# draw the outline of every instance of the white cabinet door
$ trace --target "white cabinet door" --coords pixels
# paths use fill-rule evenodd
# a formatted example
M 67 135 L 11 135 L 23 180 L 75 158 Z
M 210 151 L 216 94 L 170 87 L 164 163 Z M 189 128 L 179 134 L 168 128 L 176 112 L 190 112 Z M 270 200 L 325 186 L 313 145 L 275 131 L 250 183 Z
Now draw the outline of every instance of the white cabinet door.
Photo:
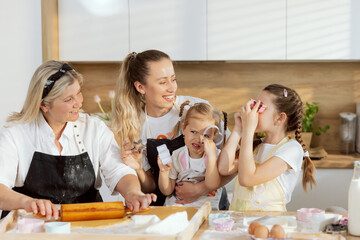
M 60 60 L 71 61 L 122 61 L 129 51 L 128 16 L 128 0 L 103 0 L 99 1 L 77 0 L 58 0 L 59 28 L 59 56 Z
M 360 59 L 360 1 L 356 0 L 287 0 L 287 24 L 288 28 L 287 33 L 287 59 L 292 60 L 305 59 L 315 60 L 340 59 Z
M 150 49 L 157 49 L 166 52 L 170 56 L 172 60 L 206 60 L 206 0 L 183 0 L 179 1 L 161 0 L 129 0 L 130 28 L 130 51 L 138 52 Z
M 221 0 L 208 0 L 208 60 L 284 60 L 286 55 L 286 0 Z

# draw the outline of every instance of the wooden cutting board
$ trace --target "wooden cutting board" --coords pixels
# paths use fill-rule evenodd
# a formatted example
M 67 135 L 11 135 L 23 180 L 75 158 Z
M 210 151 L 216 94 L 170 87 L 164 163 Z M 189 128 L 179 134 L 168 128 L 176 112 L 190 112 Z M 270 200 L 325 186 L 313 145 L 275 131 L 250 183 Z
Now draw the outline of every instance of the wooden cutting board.
M 183 240 L 192 239 L 194 235 L 198 230 L 200 226 L 210 214 L 211 206 L 209 201 L 199 208 L 179 207 L 152 207 L 149 211 L 138 214 L 145 215 L 153 214 L 158 216 L 161 220 L 174 213 L 186 210 L 187 211 L 190 222 L 189 226 L 183 231 L 176 236 L 144 235 L 146 234 L 130 235 L 112 235 L 106 234 L 102 235 L 84 234 L 56 234 L 34 233 L 29 234 L 7 233 L 6 232 L 16 227 L 17 220 L 19 217 L 19 211 L 11 211 L 7 217 L 0 222 L 0 240 L 16 240 L 20 239 L 35 240 L 49 239 L 58 240 L 63 240 L 65 235 L 67 239 L 81 240 L 86 239 L 86 240 L 101 239 L 107 240 L 138 239 L 170 239 Z M 93 225 L 98 225 L 98 227 L 104 227 L 104 224 L 111 225 L 118 224 L 119 222 L 111 220 L 97 220 L 95 221 L 91 221 Z M 126 217 L 125 221 L 129 221 L 130 217 Z M 87 225 L 90 223 L 85 223 L 83 224 Z M 83 222 L 89 222 L 88 220 Z

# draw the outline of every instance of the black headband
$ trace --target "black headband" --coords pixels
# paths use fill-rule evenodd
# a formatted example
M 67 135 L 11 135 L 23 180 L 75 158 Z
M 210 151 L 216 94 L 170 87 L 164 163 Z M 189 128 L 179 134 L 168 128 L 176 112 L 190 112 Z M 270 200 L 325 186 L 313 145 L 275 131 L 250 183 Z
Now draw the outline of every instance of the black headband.
M 43 100 L 49 93 L 53 87 L 56 81 L 60 79 L 67 71 L 69 71 L 74 70 L 68 64 L 64 63 L 58 71 L 50 76 L 46 81 L 43 92 L 42 97 Z

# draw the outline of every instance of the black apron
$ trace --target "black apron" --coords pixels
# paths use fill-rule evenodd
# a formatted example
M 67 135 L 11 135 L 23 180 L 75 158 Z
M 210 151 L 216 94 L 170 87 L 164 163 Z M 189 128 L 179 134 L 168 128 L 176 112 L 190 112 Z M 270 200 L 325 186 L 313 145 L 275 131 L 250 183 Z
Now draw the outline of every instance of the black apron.
M 159 171 L 159 167 L 157 162 L 158 152 L 156 147 L 165 144 L 169 150 L 171 156 L 174 150 L 176 150 L 184 146 L 185 146 L 184 137 L 185 136 L 181 135 L 172 140 L 168 139 L 147 139 L 146 149 L 147 157 L 149 163 L 156 183 L 156 189 L 154 193 L 157 195 L 157 201 L 152 203 L 151 205 L 158 206 L 163 206 L 165 202 L 166 196 L 162 194 L 158 186 Z M 227 195 L 226 189 L 224 186 L 222 193 L 219 204 L 219 210 L 228 210 L 230 204 L 229 203 Z
M 33 156 L 28 173 L 25 179 L 24 186 L 12 188 L 13 190 L 33 198 L 42 199 L 47 199 L 56 204 L 80 203 L 93 202 L 102 202 L 101 196 L 98 190 L 96 190 L 94 186 L 96 177 L 92 163 L 87 152 L 73 156 L 58 156 L 41 153 L 36 151 Z M 2 218 L 6 216 L 10 211 L 3 211 L 1 217 Z
M 184 146 L 185 144 L 183 135 L 181 135 L 172 140 L 168 139 L 150 139 L 152 138 L 147 139 L 146 148 L 146 152 L 148 161 L 151 167 L 151 171 L 154 177 L 156 185 L 156 189 L 154 193 L 157 195 L 157 200 L 156 202 L 152 202 L 151 205 L 158 206 L 163 206 L 165 202 L 166 196 L 162 194 L 158 186 L 159 171 L 159 167 L 157 161 L 158 155 L 157 146 L 159 146 L 165 144 L 169 150 L 171 156 L 172 152 L 179 148 Z

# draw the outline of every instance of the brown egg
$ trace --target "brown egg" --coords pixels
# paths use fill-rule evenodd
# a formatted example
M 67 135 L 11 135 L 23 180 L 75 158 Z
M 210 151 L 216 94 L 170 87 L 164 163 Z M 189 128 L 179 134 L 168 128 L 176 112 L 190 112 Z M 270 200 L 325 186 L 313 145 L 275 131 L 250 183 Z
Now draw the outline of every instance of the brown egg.
M 254 233 L 254 237 L 257 238 L 264 238 L 262 239 L 268 238 L 269 234 L 269 231 L 267 227 L 262 225 L 255 227 Z
M 248 228 L 248 233 L 252 235 L 254 235 L 255 226 L 256 227 L 261 225 L 259 222 L 255 221 L 256 222 L 251 222 Z
M 281 239 L 285 238 L 285 232 L 281 225 L 277 224 L 275 224 L 272 228 L 270 234 L 271 237 L 275 239 Z

